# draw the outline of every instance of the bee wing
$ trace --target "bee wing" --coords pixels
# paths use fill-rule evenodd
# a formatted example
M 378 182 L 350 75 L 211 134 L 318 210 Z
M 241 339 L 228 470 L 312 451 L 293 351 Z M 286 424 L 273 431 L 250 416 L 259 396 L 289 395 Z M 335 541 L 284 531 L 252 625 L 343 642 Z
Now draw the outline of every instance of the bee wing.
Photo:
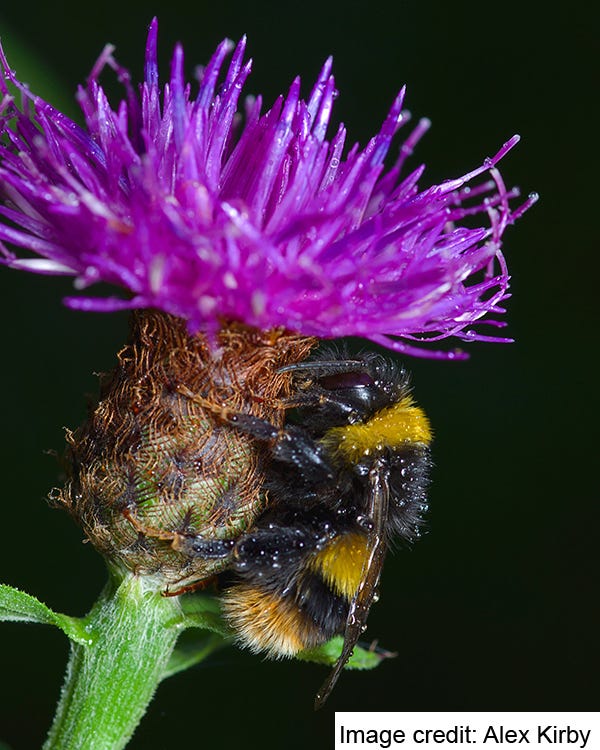
M 331 693 L 359 638 L 364 631 L 366 622 L 374 597 L 383 566 L 386 550 L 385 525 L 388 517 L 389 499 L 389 485 L 386 470 L 381 461 L 377 461 L 369 472 L 369 498 L 368 511 L 373 524 L 369 534 L 366 560 L 363 567 L 360 584 L 350 604 L 344 635 L 344 642 L 341 654 L 328 677 L 321 687 L 315 698 L 315 709 L 321 708 Z

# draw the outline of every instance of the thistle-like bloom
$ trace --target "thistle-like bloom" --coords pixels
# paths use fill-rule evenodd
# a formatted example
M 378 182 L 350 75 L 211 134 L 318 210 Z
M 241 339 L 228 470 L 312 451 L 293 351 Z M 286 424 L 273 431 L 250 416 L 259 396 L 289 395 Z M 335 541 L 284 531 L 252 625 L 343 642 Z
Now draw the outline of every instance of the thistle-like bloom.
M 516 136 L 469 174 L 423 189 L 418 186 L 424 167 L 405 174 L 403 163 L 430 123 L 422 119 L 400 146 L 398 159 L 387 170 L 384 164 L 397 132 L 409 117 L 402 111 L 404 90 L 398 95 L 378 134 L 363 148 L 345 149 L 346 131 L 343 125 L 328 136 L 335 86 L 328 59 L 307 101 L 300 99 L 300 79 L 263 115 L 261 98 L 247 97 L 239 113 L 239 99 L 252 63 L 244 62 L 245 40 L 235 46 L 224 40 L 200 75 L 197 95 L 184 80 L 182 48 L 175 49 L 169 82 L 160 90 L 156 58 L 157 24 L 152 22 L 147 43 L 144 81 L 136 91 L 107 46 L 77 97 L 86 121 L 82 128 L 20 84 L 2 55 L 0 129 L 5 139 L 0 145 L 0 241 L 29 250 L 35 257 L 17 257 L 0 242 L 5 264 L 38 273 L 74 275 L 78 291 L 102 281 L 126 290 L 122 297 L 72 296 L 65 301 L 72 308 L 97 311 L 152 307 L 186 319 L 191 331 L 215 331 L 224 320 L 236 320 L 260 329 L 280 328 L 322 338 L 357 335 L 400 351 L 429 356 L 453 356 L 416 347 L 409 342 L 446 338 L 506 340 L 476 333 L 471 326 L 481 321 L 498 326 L 509 278 L 500 247 L 503 231 L 534 201 L 535 195 L 513 211 L 508 205 L 517 193 L 506 189 L 495 165 L 518 140 Z M 126 90 L 126 98 L 113 110 L 98 80 L 106 66 L 113 68 Z M 4 78 L 22 92 L 23 108 L 17 107 Z M 470 186 L 472 180 L 488 173 L 493 177 Z M 468 227 L 460 223 L 473 216 Z

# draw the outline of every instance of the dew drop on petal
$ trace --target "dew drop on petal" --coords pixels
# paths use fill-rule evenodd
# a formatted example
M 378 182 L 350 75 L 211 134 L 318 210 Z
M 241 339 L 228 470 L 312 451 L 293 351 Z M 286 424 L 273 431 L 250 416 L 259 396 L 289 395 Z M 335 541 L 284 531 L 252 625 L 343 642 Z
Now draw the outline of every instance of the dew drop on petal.
M 251 303 L 252 311 L 255 316 L 261 316 L 264 314 L 266 307 L 266 298 L 264 293 L 260 291 L 256 291 L 252 293 Z
M 224 286 L 228 289 L 238 289 L 238 284 L 236 279 L 232 272 L 228 271 L 223 275 L 223 282 Z

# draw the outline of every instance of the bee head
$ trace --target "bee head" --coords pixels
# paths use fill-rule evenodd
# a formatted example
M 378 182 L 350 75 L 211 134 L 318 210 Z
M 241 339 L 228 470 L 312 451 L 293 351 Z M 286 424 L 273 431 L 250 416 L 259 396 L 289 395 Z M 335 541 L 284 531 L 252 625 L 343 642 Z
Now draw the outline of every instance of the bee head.
M 408 377 L 405 371 L 393 362 L 378 354 L 366 351 L 351 358 L 337 358 L 330 352 L 325 352 L 318 357 L 284 368 L 293 372 L 297 391 L 290 401 L 290 406 L 296 407 L 302 424 L 316 435 L 332 427 L 368 421 L 379 411 L 392 405 L 408 394 L 409 388 Z

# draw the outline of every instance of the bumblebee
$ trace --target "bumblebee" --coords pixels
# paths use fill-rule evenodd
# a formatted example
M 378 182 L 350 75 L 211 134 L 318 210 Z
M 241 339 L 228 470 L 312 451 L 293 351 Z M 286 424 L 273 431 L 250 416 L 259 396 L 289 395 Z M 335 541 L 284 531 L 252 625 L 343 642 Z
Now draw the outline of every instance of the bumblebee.
M 413 403 L 406 371 L 377 353 L 365 352 L 353 358 L 331 351 L 283 369 L 293 374 L 293 394 L 286 405 L 290 410 L 282 429 L 251 415 L 232 413 L 228 419 L 238 429 L 270 445 L 270 459 L 265 486 L 269 507 L 249 531 L 234 542 L 232 567 L 236 577 L 223 594 L 223 609 L 242 645 L 273 657 L 293 656 L 302 650 L 320 645 L 339 633 L 345 638 L 341 654 L 315 699 L 317 709 L 326 701 L 363 630 L 376 593 L 386 551 L 396 540 L 411 542 L 418 536 L 428 498 L 431 430 L 425 413 Z

